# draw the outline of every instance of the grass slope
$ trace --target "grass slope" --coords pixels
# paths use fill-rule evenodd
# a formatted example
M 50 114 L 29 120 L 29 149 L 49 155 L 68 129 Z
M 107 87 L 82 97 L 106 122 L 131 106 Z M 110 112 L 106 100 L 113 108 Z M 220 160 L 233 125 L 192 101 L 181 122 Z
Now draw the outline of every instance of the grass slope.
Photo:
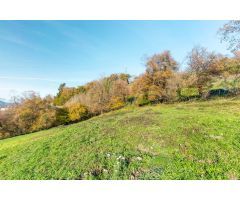
M 181 104 L 149 106 L 141 108 L 128 107 L 121 110 L 105 114 L 80 123 L 56 128 L 0 141 L 0 179 L 240 179 L 240 100 L 215 100 L 207 102 L 179 103 Z

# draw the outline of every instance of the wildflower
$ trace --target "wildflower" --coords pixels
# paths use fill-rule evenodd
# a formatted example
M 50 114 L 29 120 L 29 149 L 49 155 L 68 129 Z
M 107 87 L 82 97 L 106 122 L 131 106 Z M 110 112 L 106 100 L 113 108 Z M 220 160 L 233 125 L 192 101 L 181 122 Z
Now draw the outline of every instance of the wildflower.
M 141 161 L 143 159 L 140 157 L 135 158 L 139 161 Z
M 103 169 L 103 172 L 106 173 L 109 171 L 107 169 Z
M 125 160 L 125 157 L 124 157 L 120 155 L 117 159 L 118 160 Z

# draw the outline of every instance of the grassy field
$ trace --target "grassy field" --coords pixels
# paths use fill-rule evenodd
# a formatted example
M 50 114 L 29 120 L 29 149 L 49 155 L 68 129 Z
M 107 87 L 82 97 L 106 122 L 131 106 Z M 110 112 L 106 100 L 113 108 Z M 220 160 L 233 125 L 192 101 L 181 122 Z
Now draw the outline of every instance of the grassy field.
M 182 103 L 170 105 L 147 106 L 142 108 L 128 107 L 121 110 L 105 114 L 80 123 L 67 126 L 63 126 L 39 132 L 7 139 L 0 141 L 0 179 L 124 179 L 240 179 L 240 100 L 222 100 L 203 102 Z

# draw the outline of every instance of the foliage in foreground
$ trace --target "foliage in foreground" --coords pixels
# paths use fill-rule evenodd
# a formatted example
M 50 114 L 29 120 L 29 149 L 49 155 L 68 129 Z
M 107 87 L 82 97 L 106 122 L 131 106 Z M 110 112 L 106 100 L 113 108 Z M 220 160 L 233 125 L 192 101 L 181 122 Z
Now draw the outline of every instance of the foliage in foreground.
M 222 99 L 209 101 L 151 106 L 141 108 L 129 107 L 89 119 L 89 120 L 66 126 L 62 126 L 39 132 L 7 139 L 0 141 L 0 179 L 240 179 L 240 159 L 239 155 L 240 141 L 239 128 L 240 116 L 240 100 L 226 100 Z

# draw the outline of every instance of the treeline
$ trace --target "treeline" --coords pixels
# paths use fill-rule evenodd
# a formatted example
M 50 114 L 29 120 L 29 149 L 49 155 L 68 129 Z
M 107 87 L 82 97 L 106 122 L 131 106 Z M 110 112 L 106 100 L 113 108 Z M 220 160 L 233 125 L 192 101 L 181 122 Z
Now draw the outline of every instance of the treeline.
M 232 95 L 236 95 L 240 84 L 240 61 L 239 52 L 232 57 L 228 57 L 212 52 L 208 52 L 205 48 L 199 47 L 194 47 L 187 57 L 187 69 L 184 71 L 179 71 L 179 65 L 168 50 L 148 58 L 146 64 L 146 70 L 144 73 L 132 80 L 130 74 L 113 74 L 104 78 L 90 82 L 85 85 L 74 88 L 67 87 L 65 84 L 61 84 L 55 97 L 48 96 L 43 98 L 33 92 L 27 93 L 22 97 L 15 100 L 7 110 L 0 113 L 0 122 L 2 137 L 13 136 L 49 128 L 55 126 L 79 121 L 107 112 L 121 108 L 128 104 L 133 104 L 138 106 L 142 106 L 147 104 L 166 103 L 184 100 L 192 96 L 195 97 L 204 98 L 209 90 L 216 87 L 228 88 Z
M 206 48 L 200 47 L 195 47 L 187 56 L 186 67 L 184 71 L 180 71 L 180 65 L 173 57 L 169 51 L 165 51 L 147 58 L 145 72 L 139 76 L 134 78 L 127 74 L 115 74 L 99 79 L 78 87 L 68 87 L 64 84 L 60 85 L 56 97 L 49 96 L 42 98 L 34 92 L 26 93 L 22 98 L 16 98 L 8 109 L 0 112 L 0 138 L 23 134 L 45 129 L 63 124 L 67 124 L 87 119 L 100 114 L 121 108 L 129 104 L 140 106 L 158 103 L 168 103 L 187 100 L 193 98 L 208 98 L 209 90 L 223 88 L 228 90 L 227 95 L 238 95 L 240 86 L 240 54 L 237 50 L 232 57 L 226 56 L 213 52 L 209 52 Z M 231 35 L 234 30 L 239 30 L 235 27 L 240 27 L 240 23 L 230 22 L 228 26 L 223 27 L 222 31 L 224 36 L 227 40 L 231 40 Z

